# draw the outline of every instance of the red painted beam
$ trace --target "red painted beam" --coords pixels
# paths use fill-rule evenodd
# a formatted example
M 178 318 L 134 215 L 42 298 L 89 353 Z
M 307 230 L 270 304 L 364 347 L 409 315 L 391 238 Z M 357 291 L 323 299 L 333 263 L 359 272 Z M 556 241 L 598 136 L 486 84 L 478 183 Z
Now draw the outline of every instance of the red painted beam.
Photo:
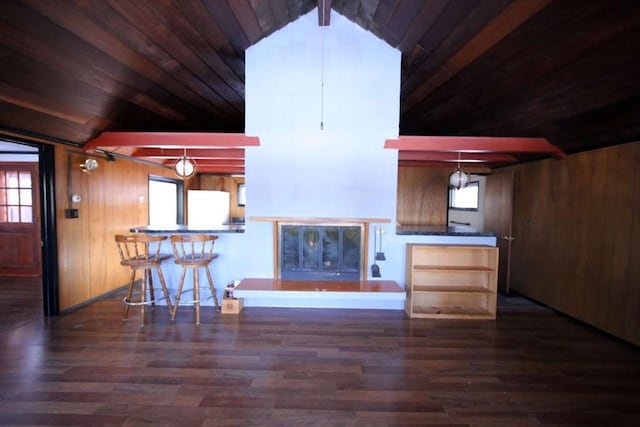
M 145 147 L 170 148 L 197 147 L 201 148 L 230 147 L 259 146 L 259 138 L 237 133 L 200 133 L 196 132 L 190 133 L 162 132 L 103 132 L 97 137 L 93 139 L 83 146 L 84 152 L 92 152 L 96 150 L 115 147 Z
M 445 168 L 454 171 L 457 165 L 445 162 L 429 161 L 422 161 L 404 160 L 398 162 L 398 167 L 410 167 L 433 168 Z M 462 167 L 466 172 L 478 174 L 491 174 L 491 168 L 484 164 L 480 163 L 473 163 L 471 164 L 462 164 Z
M 185 150 L 187 156 L 194 159 L 206 159 L 210 158 L 221 159 L 244 159 L 245 153 L 244 148 L 223 148 L 193 149 L 189 148 Z M 133 157 L 140 157 L 162 159 L 176 159 L 183 156 L 185 151 L 184 149 L 145 148 L 136 149 L 132 154 Z
M 466 163 L 485 163 L 489 162 L 494 163 L 511 163 L 519 161 L 515 156 L 507 153 L 468 153 L 464 152 L 460 153 L 460 157 L 458 157 L 458 153 L 452 152 L 430 151 L 400 151 L 398 155 L 399 161 L 431 161 L 455 163 L 459 161 Z
M 557 158 L 565 158 L 564 152 L 550 143 L 546 138 L 502 137 L 479 137 L 457 136 L 401 136 L 397 139 L 388 139 L 385 141 L 384 148 L 398 149 L 402 151 L 438 151 L 451 152 L 482 153 L 496 152 L 505 153 L 548 153 Z
M 332 0 L 318 0 L 318 25 L 322 27 L 330 25 L 331 1 Z
M 233 167 L 213 166 L 209 166 L 205 165 L 203 166 L 197 165 L 197 173 L 200 174 L 206 173 L 226 175 L 231 174 L 236 174 L 240 175 L 245 173 L 244 167 Z
M 223 160 L 209 159 L 207 160 L 203 159 L 201 160 L 195 160 L 197 172 L 202 173 L 237 174 L 243 174 L 245 170 L 244 160 Z M 175 165 L 176 159 L 171 160 L 167 159 L 162 164 L 171 168 Z
M 199 159 L 193 161 L 199 166 L 230 166 L 235 167 L 244 165 L 244 159 Z M 163 164 L 168 165 L 173 165 L 179 159 L 168 159 L 162 162 Z
M 243 159 L 232 160 L 226 159 L 203 159 L 199 160 L 194 160 L 198 166 L 226 166 L 235 167 L 244 166 L 245 163 Z

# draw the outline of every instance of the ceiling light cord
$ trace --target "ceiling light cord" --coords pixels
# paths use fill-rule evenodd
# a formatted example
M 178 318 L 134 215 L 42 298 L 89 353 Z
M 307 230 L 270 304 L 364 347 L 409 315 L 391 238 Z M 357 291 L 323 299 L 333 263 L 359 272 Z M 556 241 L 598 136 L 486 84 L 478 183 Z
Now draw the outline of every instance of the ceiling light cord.
M 321 91 L 320 114 L 320 130 L 324 130 L 324 74 L 325 62 L 324 35 L 324 31 L 323 27 L 320 27 L 321 35 Z

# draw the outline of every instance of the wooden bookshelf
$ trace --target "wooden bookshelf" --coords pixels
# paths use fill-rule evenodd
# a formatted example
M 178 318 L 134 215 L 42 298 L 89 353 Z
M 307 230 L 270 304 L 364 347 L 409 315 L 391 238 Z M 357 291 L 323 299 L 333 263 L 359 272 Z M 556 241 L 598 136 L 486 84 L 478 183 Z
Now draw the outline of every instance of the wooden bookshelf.
M 413 318 L 450 318 L 495 319 L 496 313 L 498 254 L 498 247 L 475 245 L 439 245 L 407 244 L 406 278 L 407 286 L 406 313 Z

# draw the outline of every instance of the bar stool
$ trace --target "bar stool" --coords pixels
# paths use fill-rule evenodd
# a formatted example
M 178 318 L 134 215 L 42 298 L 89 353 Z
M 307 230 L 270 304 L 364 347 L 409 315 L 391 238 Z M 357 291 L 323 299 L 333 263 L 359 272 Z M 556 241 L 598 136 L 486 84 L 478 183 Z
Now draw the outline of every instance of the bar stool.
M 172 320 L 174 320 L 179 306 L 182 303 L 194 304 L 196 319 L 196 324 L 200 324 L 200 300 L 199 269 L 204 268 L 207 276 L 209 289 L 213 297 L 216 309 L 220 309 L 213 280 L 208 267 L 211 262 L 219 256 L 213 252 L 214 244 L 219 237 L 215 235 L 197 234 L 180 234 L 170 236 L 174 255 L 174 262 L 178 265 L 182 265 L 182 270 L 177 292 L 172 313 Z M 186 273 L 189 268 L 193 271 L 193 300 L 181 300 Z
M 152 236 L 145 234 L 133 234 L 129 235 L 116 235 L 115 239 L 121 259 L 120 265 L 127 266 L 131 269 L 131 276 L 129 285 L 127 295 L 123 300 L 125 307 L 122 321 L 126 321 L 130 306 L 141 306 L 141 326 L 144 326 L 145 307 L 150 304 L 155 308 L 155 297 L 152 276 L 152 271 L 156 270 L 166 300 L 170 314 L 173 308 L 162 270 L 160 266 L 161 262 L 169 258 L 171 255 L 160 255 L 162 241 L 166 240 L 166 236 Z M 143 270 L 143 277 L 141 281 L 140 296 L 136 301 L 132 300 L 134 289 L 136 274 L 138 270 Z M 157 246 L 153 252 L 150 252 L 150 244 L 157 242 Z M 147 301 L 147 284 L 150 299 Z

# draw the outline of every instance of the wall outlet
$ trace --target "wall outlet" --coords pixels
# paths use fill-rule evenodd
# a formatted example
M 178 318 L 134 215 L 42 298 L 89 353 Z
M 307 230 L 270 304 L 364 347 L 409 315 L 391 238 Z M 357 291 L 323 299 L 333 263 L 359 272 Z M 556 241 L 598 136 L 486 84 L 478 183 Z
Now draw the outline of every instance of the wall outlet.
M 77 218 L 79 217 L 79 213 L 78 209 L 65 209 L 65 218 L 69 218 L 69 219 L 73 218 Z

